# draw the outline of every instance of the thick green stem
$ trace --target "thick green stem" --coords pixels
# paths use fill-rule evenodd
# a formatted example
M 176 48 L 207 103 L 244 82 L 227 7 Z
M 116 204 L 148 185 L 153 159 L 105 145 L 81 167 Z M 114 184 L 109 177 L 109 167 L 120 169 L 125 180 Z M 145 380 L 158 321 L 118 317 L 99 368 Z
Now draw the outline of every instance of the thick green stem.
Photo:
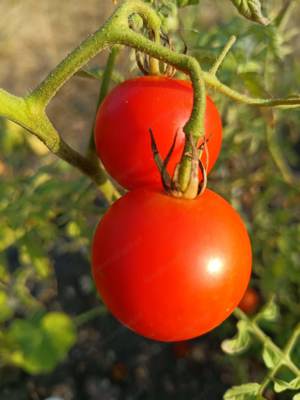
M 50 151 L 73 166 L 92 179 L 103 193 L 107 200 L 111 201 L 118 197 L 117 191 L 107 180 L 105 173 L 101 169 L 88 159 L 82 156 L 68 145 L 61 137 L 49 120 L 44 111 L 40 109 L 39 105 L 31 100 L 19 98 L 0 89 L 0 115 L 1 115 L 19 124 L 36 136 L 40 140 L 41 140 Z
M 98 52 L 108 47 L 109 46 L 108 35 L 106 25 L 102 30 L 96 34 L 91 36 L 80 46 L 76 49 L 66 58 L 49 74 L 45 80 L 41 82 L 38 86 L 28 97 L 32 100 L 39 103 L 44 109 L 50 101 L 65 82 L 71 78 L 75 73 L 91 59 L 98 54 Z
M 83 156 L 72 148 L 63 140 L 45 114 L 40 114 L 36 115 L 32 114 L 32 125 L 29 130 L 44 143 L 51 152 L 71 165 L 78 169 L 93 180 L 109 202 L 113 201 L 119 197 L 119 193 L 108 179 L 105 172 L 96 164 L 90 159 Z
M 9 93 L 2 89 L 0 89 L 0 116 L 8 119 L 21 125 L 25 128 L 30 130 L 31 123 L 28 111 L 27 103 L 23 98 L 15 96 Z
M 287 108 L 296 108 L 300 107 L 300 97 L 296 96 L 285 98 L 271 98 L 267 99 L 261 98 L 255 98 L 242 94 L 227 86 L 221 82 L 214 76 L 209 73 L 210 72 L 203 71 L 203 77 L 206 84 L 214 89 L 227 96 L 239 102 L 250 105 L 266 107 Z
M 186 135 L 192 135 L 192 143 L 190 140 L 186 140 L 183 155 L 180 163 L 179 174 L 179 185 L 182 191 L 186 191 L 190 182 L 192 171 L 191 155 L 193 154 L 193 145 L 197 146 L 200 137 L 204 137 L 205 133 L 204 128 L 206 104 L 206 89 L 204 81 L 200 76 L 202 71 L 197 68 L 195 63 L 195 68 L 191 69 L 190 76 L 193 84 L 194 94 L 194 100 L 193 111 L 196 110 L 196 115 L 194 115 L 194 120 L 190 119 L 184 128 Z M 198 192 L 198 186 L 194 188 L 196 192 L 196 196 Z M 197 166 L 197 183 L 198 181 L 198 164 Z M 193 126 L 193 121 L 195 124 L 195 117 L 197 125 Z M 193 192 L 190 196 L 193 197 Z
M 159 32 L 161 23 L 159 18 L 153 9 L 140 0 L 129 0 L 124 2 L 98 31 L 85 40 L 54 69 L 48 76 L 29 96 L 44 107 L 48 104 L 51 99 L 65 82 L 71 78 L 75 73 L 102 50 L 114 44 L 112 31 L 117 30 L 120 32 L 124 31 L 130 31 L 128 20 L 129 16 L 135 13 L 141 15 L 153 32 Z

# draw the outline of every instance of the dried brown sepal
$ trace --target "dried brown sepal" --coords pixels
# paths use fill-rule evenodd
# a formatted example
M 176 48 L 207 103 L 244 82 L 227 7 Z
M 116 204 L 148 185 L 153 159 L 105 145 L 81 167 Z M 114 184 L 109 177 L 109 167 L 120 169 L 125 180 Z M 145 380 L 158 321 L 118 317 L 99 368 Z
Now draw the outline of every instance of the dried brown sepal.
M 169 163 L 171 157 L 173 153 L 178 135 L 178 130 L 175 135 L 171 146 L 163 163 L 161 174 L 161 177 L 164 184 L 170 188 L 171 188 L 172 184 L 172 180 L 170 177 L 170 176 L 167 171 L 167 167 Z
M 141 72 L 145 75 L 149 75 L 151 74 L 150 67 L 150 56 L 141 53 L 141 52 L 137 50 L 135 51 L 136 57 L 136 61 L 137 65 Z M 172 77 L 176 74 L 176 70 L 172 65 L 161 62 L 160 62 L 159 66 L 160 74 L 165 76 Z M 161 32 L 160 36 L 163 46 L 167 47 L 171 50 L 175 50 L 169 38 L 165 33 Z M 149 38 L 154 41 L 154 32 L 150 31 L 149 34 Z
M 198 188 L 198 196 L 201 196 L 204 192 L 207 186 L 207 170 L 204 166 L 202 161 L 200 157 L 198 163 L 198 165 L 203 177 L 203 180 L 199 183 Z
M 186 158 L 190 158 L 191 162 L 191 170 L 189 182 L 187 187 L 183 192 L 180 188 L 179 179 L 179 172 L 180 164 L 177 164 L 172 179 L 167 170 L 168 165 L 175 148 L 178 132 L 175 135 L 171 146 L 165 159 L 163 160 L 159 152 L 152 129 L 150 127 L 149 130 L 151 141 L 151 148 L 154 160 L 159 170 L 163 187 L 166 192 L 176 197 L 180 198 L 193 199 L 205 191 L 207 184 L 207 166 L 208 162 L 207 139 L 197 148 L 193 138 L 185 139 L 190 141 L 192 151 L 185 154 Z M 201 159 L 201 157 L 204 150 L 206 154 L 206 160 L 205 167 Z M 199 182 L 199 168 L 203 178 L 201 182 Z
M 138 67 L 143 74 L 145 75 L 149 75 L 149 69 L 146 69 L 146 64 L 145 57 L 141 52 L 137 51 L 136 52 L 136 60 Z
M 171 178 L 166 169 L 166 165 L 164 167 L 165 161 L 163 162 L 158 149 L 157 146 L 153 132 L 151 128 L 149 128 L 149 130 L 151 141 L 151 148 L 154 160 L 158 169 L 160 173 L 162 183 L 164 188 L 167 193 L 170 189 L 171 183 Z

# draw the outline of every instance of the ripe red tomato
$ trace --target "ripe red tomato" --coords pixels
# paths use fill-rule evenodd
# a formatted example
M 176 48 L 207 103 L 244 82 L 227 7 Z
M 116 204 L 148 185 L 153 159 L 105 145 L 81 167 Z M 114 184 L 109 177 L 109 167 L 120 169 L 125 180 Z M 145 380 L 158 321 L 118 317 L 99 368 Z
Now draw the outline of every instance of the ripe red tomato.
M 114 204 L 107 212 L 99 223 L 94 236 L 92 248 L 92 262 L 93 274 L 97 288 L 104 302 L 115 317 L 132 330 L 146 337 L 162 341 L 180 341 L 201 335 L 217 326 L 228 317 L 240 301 L 248 285 L 251 271 L 251 246 L 245 226 L 236 211 L 221 197 L 208 189 L 203 195 L 194 200 L 177 199 L 166 194 L 145 189 L 137 189 L 128 193 Z
M 160 154 L 165 158 L 177 132 L 178 134 L 174 151 L 170 161 L 168 170 L 172 177 L 176 165 L 179 161 L 183 150 L 185 138 L 183 127 L 188 120 L 192 111 L 193 95 L 193 90 L 190 82 L 163 77 L 150 76 L 128 80 L 114 88 L 101 105 L 97 115 L 95 129 L 95 141 L 97 152 L 109 174 L 124 187 L 131 190 L 140 187 L 150 187 L 161 188 L 161 182 L 160 175 L 153 158 L 150 141 L 149 128 L 151 128 L 155 137 Z M 207 96 L 205 127 L 209 157 L 208 170 L 209 172 L 215 163 L 220 151 L 222 139 L 222 125 L 220 116 L 216 107 L 211 99 Z M 203 153 L 202 160 L 205 163 L 206 157 Z
M 257 309 L 260 302 L 260 299 L 258 294 L 256 290 L 254 289 L 249 287 L 246 291 L 239 305 L 239 308 L 247 314 L 251 314 L 255 313 Z

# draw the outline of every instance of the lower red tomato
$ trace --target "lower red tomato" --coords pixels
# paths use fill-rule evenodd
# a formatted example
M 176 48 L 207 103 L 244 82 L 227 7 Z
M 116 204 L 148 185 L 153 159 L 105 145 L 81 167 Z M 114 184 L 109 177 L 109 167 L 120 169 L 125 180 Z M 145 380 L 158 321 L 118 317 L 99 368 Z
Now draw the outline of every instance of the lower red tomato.
M 248 285 L 251 271 L 251 247 L 248 235 L 242 220 L 233 208 L 220 196 L 209 190 L 195 200 L 176 199 L 166 194 L 142 189 L 138 189 L 128 193 L 111 207 L 101 220 L 96 230 L 92 247 L 92 265 L 95 282 L 101 297 L 115 317 L 132 330 L 146 337 L 162 341 L 178 341 L 196 337 L 209 331 L 224 321 L 239 303 Z

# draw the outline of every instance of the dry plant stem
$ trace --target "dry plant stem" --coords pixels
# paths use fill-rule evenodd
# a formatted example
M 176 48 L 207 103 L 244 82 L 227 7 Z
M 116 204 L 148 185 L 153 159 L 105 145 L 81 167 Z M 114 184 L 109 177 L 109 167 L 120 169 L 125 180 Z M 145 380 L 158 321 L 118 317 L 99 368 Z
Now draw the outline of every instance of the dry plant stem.
M 267 99 L 251 98 L 232 89 L 220 82 L 213 73 L 203 71 L 195 58 L 174 52 L 160 44 L 158 40 L 152 41 L 140 34 L 130 30 L 128 18 L 135 13 L 139 14 L 156 39 L 160 37 L 160 19 L 154 10 L 141 0 L 128 0 L 123 2 L 103 27 L 85 40 L 55 68 L 41 84 L 26 97 L 22 98 L 14 96 L 0 89 L 0 115 L 4 116 L 21 125 L 34 134 L 55 154 L 79 169 L 97 183 L 101 190 L 112 192 L 105 195 L 115 197 L 114 188 L 107 180 L 104 172 L 92 161 L 82 156 L 65 143 L 53 126 L 45 113 L 45 109 L 49 102 L 64 83 L 80 70 L 87 62 L 103 49 L 119 44 L 126 45 L 146 54 L 153 58 L 167 63 L 189 75 L 193 84 L 194 94 L 193 110 L 190 119 L 184 128 L 185 134 L 189 137 L 193 137 L 195 144 L 204 133 L 205 91 L 205 84 L 238 101 L 248 104 L 254 105 L 292 108 L 300 106 L 300 97 L 281 99 Z M 190 145 L 191 141 L 187 141 L 186 147 L 180 164 L 179 177 L 180 189 L 184 192 L 188 187 L 191 172 Z M 226 47 L 218 60 L 221 61 L 226 52 Z M 219 67 L 216 65 L 213 72 Z

